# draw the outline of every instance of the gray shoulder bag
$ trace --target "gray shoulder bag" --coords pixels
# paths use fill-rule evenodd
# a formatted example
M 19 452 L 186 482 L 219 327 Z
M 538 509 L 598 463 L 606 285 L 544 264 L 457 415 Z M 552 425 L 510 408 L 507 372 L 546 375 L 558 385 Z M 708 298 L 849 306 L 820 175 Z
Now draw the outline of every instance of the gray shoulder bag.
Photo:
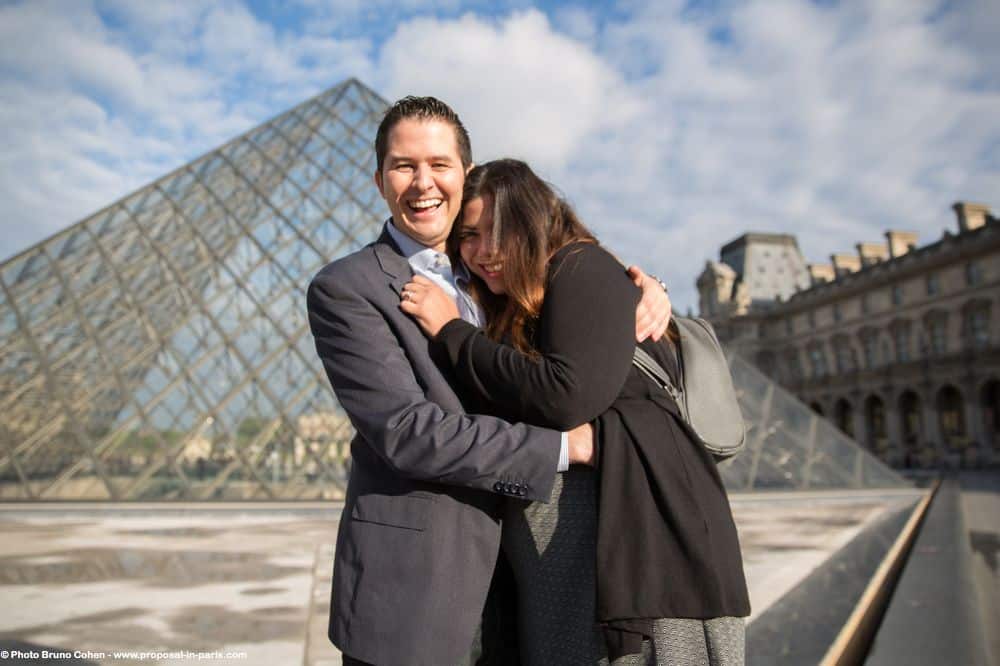
M 673 317 L 672 324 L 679 335 L 678 362 L 682 387 L 678 387 L 656 360 L 637 345 L 632 363 L 669 394 L 676 403 L 682 416 L 707 450 L 720 460 L 732 457 L 744 447 L 746 438 L 745 423 L 741 413 L 728 364 L 720 345 L 709 323 L 699 318 Z

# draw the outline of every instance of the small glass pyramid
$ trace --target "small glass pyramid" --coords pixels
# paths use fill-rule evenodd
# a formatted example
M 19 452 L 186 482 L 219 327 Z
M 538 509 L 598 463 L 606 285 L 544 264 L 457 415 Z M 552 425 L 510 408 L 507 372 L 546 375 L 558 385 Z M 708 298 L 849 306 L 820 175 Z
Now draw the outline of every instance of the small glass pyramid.
M 720 472 L 729 491 L 796 490 L 815 490 L 857 488 L 908 487 L 912 485 L 838 429 L 738 355 L 730 352 L 728 358 L 741 409 L 747 424 L 747 445 L 744 450 L 720 466 Z

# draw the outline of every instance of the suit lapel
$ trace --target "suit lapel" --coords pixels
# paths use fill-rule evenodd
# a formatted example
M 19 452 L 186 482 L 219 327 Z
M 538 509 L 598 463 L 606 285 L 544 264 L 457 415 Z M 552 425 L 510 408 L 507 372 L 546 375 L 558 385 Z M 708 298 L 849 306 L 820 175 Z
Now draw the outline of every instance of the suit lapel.
M 412 269 L 401 251 L 387 231 L 384 230 L 374 245 L 374 252 L 381 268 L 389 280 L 389 284 L 398 296 L 404 285 L 412 279 L 413 275 Z

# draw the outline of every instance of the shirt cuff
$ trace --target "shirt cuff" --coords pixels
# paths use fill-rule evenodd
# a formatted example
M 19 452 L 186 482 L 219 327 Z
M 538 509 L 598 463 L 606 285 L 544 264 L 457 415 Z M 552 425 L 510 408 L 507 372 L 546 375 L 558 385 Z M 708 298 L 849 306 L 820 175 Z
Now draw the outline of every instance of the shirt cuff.
M 557 468 L 557 472 L 563 472 L 568 470 L 569 466 L 568 436 L 568 432 L 562 432 L 561 435 L 560 454 Z

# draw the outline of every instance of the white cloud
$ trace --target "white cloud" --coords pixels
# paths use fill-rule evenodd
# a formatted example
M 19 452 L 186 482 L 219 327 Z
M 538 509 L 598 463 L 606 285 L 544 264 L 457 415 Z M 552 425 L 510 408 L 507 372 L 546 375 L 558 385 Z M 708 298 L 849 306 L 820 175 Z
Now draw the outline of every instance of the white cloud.
M 339 40 L 320 36 L 300 37 L 276 29 L 234 1 L 199 7 L 191 3 L 150 2 L 140 4 L 115 0 L 97 5 L 86 2 L 30 2 L 0 6 L 0 112 L 2 157 L 0 161 L 0 198 L 4 215 L 0 256 L 8 256 L 74 222 L 289 107 L 351 75 L 369 75 L 368 44 L 364 39 Z
M 636 105 L 619 75 L 584 45 L 553 30 L 545 15 L 533 10 L 510 15 L 500 21 L 488 21 L 469 14 L 457 20 L 416 19 L 401 25 L 381 50 L 378 69 L 385 93 L 391 100 L 407 94 L 434 94 L 456 108 L 470 132 L 477 161 L 506 155 L 526 158 L 544 171 L 554 171 L 571 161 L 581 142 L 627 123 Z M 614 96 L 617 112 L 609 113 L 608 103 Z
M 580 41 L 588 43 L 596 39 L 598 32 L 598 23 L 594 12 L 579 6 L 568 6 L 555 9 L 553 19 L 556 26 L 559 30 Z
M 140 70 L 129 54 L 110 40 L 104 27 L 91 8 L 84 4 L 57 4 L 51 1 L 0 7 L 0 41 L 4 46 L 0 51 L 0 67 L 8 71 L 29 73 L 36 83 L 62 87 L 73 81 L 97 93 L 132 102 L 140 96 L 141 82 Z

